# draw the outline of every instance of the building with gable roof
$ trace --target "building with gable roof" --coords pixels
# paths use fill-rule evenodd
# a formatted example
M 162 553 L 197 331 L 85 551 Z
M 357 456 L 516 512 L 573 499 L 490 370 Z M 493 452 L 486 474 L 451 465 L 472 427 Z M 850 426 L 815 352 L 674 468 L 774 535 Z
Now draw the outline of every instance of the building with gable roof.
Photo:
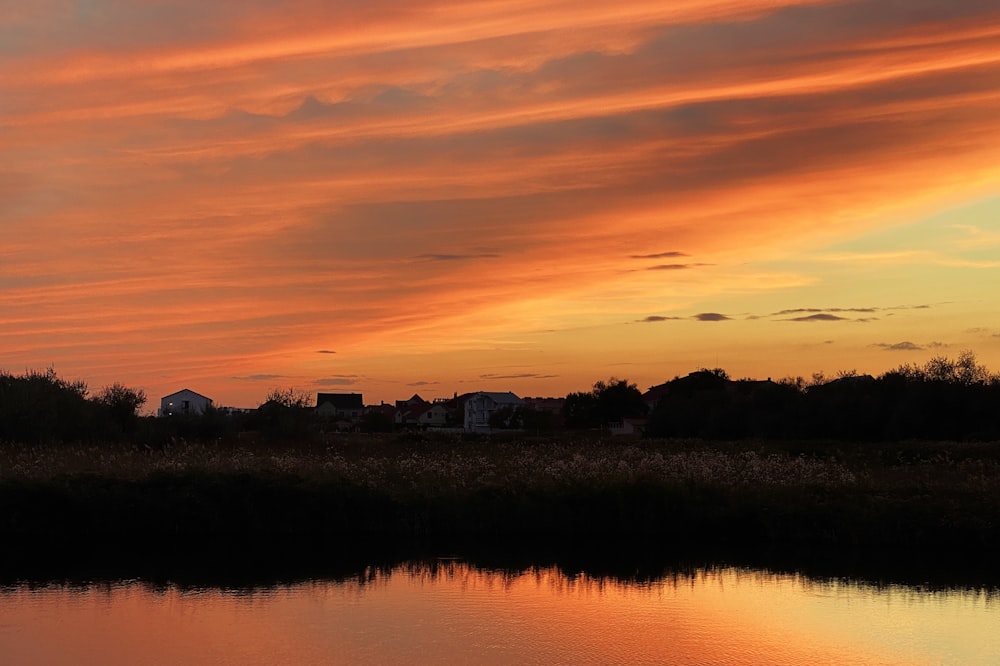
M 491 432 L 490 419 L 497 410 L 506 406 L 514 408 L 519 408 L 523 406 L 524 402 L 521 398 L 510 392 L 477 392 L 468 397 L 464 404 L 464 429 L 469 432 Z
M 359 393 L 318 393 L 315 414 L 327 418 L 355 422 L 360 418 L 364 411 L 363 396 Z
M 201 415 L 212 405 L 212 399 L 186 388 L 163 397 L 162 396 L 158 416 L 188 415 Z

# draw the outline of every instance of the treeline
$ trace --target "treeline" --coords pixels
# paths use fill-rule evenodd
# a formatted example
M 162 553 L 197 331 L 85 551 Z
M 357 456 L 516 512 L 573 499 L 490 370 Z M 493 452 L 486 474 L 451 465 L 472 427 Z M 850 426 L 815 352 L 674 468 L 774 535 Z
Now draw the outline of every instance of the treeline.
M 503 407 L 491 416 L 490 425 L 494 430 L 521 430 L 533 433 L 616 428 L 630 421 L 649 438 L 756 439 L 830 439 L 864 441 L 911 440 L 1000 441 L 1000 377 L 978 363 L 973 352 L 963 352 L 956 360 L 937 356 L 923 365 L 904 365 L 876 377 L 847 371 L 830 380 L 816 374 L 810 381 L 790 377 L 778 381 L 732 380 L 723 369 L 702 369 L 641 392 L 635 384 L 616 378 L 595 383 L 592 390 L 567 394 L 559 413 L 528 407 Z M 122 441 L 159 447 L 180 440 L 250 442 L 322 442 L 337 425 L 314 415 L 305 394 L 275 390 L 259 409 L 243 413 L 230 413 L 209 407 L 204 413 L 160 418 L 138 415 L 147 399 L 143 391 L 115 383 L 91 395 L 85 382 L 63 380 L 52 369 L 15 375 L 0 370 L 0 441 L 33 444 Z M 389 432 L 401 428 L 384 411 L 374 410 L 365 413 L 353 426 L 362 432 Z
M 103 387 L 92 395 L 85 382 L 62 379 L 52 368 L 43 371 L 31 370 L 19 375 L 0 370 L 0 443 L 41 444 L 110 443 L 121 442 L 160 447 L 183 441 L 221 442 L 307 442 L 321 440 L 330 424 L 315 417 L 308 407 L 311 399 L 303 393 L 274 389 L 260 408 L 244 412 L 234 412 L 209 406 L 202 413 L 178 414 L 165 418 L 139 415 L 148 398 L 143 390 L 116 383 Z M 381 414 L 365 415 L 359 425 L 364 431 L 392 431 L 393 421 L 385 423 Z
M 147 400 L 142 389 L 132 389 L 117 383 L 105 387 L 92 396 L 88 396 L 89 390 L 83 381 L 69 381 L 58 377 L 53 369 L 42 371 L 28 371 L 19 376 L 0 370 L 0 442 L 43 443 L 124 439 L 135 434 L 139 423 L 138 411 Z
M 978 363 L 973 352 L 963 352 L 956 360 L 937 356 L 923 365 L 904 365 L 876 377 L 847 371 L 830 380 L 818 375 L 808 382 L 800 378 L 788 378 L 778 381 L 732 380 L 723 369 L 703 369 L 652 388 L 644 396 L 635 385 L 623 380 L 596 383 L 593 392 L 569 394 L 563 412 L 568 427 L 605 427 L 629 418 L 647 417 L 643 432 L 650 437 L 687 437 L 728 440 L 750 438 L 789 439 L 837 439 L 861 441 L 920 439 L 926 440 L 987 441 L 1000 440 L 1000 377 Z

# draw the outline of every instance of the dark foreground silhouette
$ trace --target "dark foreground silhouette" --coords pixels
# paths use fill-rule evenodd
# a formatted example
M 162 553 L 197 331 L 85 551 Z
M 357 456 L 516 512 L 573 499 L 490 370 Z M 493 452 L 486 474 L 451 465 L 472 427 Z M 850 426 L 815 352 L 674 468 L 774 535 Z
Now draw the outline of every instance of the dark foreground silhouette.
M 0 450 L 0 530 L 11 556 L 29 561 L 39 552 L 74 558 L 98 550 L 180 554 L 224 551 L 238 543 L 242 551 L 340 552 L 365 544 L 503 543 L 564 545 L 645 542 L 679 552 L 704 548 L 737 554 L 764 550 L 806 553 L 848 550 L 872 553 L 893 551 L 968 558 L 1000 553 L 1000 448 L 994 444 L 914 443 L 888 445 L 802 442 L 728 442 L 555 438 L 482 438 L 346 435 L 323 446 L 225 448 L 191 443 L 157 451 L 129 446 L 78 448 L 4 445 Z

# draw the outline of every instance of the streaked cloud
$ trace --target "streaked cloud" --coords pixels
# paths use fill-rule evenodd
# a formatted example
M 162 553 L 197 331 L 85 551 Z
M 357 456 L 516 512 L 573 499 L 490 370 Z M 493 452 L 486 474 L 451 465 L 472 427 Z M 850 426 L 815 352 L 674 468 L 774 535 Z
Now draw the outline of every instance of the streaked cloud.
M 925 349 L 925 347 L 916 344 L 910 341 L 904 341 L 896 343 L 874 343 L 872 346 L 881 348 L 888 351 L 917 351 Z
M 675 258 L 688 257 L 689 255 L 685 253 L 677 251 L 666 251 L 652 254 L 636 255 L 628 255 L 633 259 L 654 259 Z
M 710 264 L 698 263 L 685 263 L 683 264 L 661 264 L 647 267 L 645 270 L 651 270 L 655 271 L 660 270 L 683 270 L 711 265 Z
M 647 323 L 668 321 L 679 320 L 685 319 L 685 317 L 667 316 L 657 315 L 650 315 L 642 319 L 637 321 L 642 322 L 647 322 Z
M 317 386 L 348 386 L 357 384 L 362 379 L 357 375 L 343 375 L 316 379 L 313 383 Z
M 288 376 L 279 374 L 256 374 L 252 375 L 234 377 L 232 378 L 238 380 L 261 381 L 272 381 L 278 379 L 284 379 Z
M 839 313 L 843 312 L 872 313 L 879 311 L 881 308 L 867 307 L 860 308 L 799 308 L 782 310 L 771 314 L 770 316 L 784 316 L 793 314 L 820 313 Z
M 847 321 L 851 321 L 851 319 L 837 315 L 828 313 L 816 313 L 818 314 L 813 314 L 785 319 L 785 321 L 806 322 L 818 322 Z
M 500 255 L 492 253 L 483 253 L 479 254 L 423 254 L 416 257 L 417 259 L 421 259 L 435 261 L 456 261 L 472 259 L 489 258 L 498 258 Z
M 835 244 L 1000 192 L 1000 8 L 992 1 L 881 3 L 818 0 L 582 3 L 373 2 L 368 4 L 247 0 L 236 14 L 225 4 L 40 1 L 20 5 L 0 17 L 0 141 L 4 154 L 0 170 L 0 348 L 13 368 L 53 364 L 96 385 L 122 379 L 163 393 L 197 379 L 231 403 L 255 401 L 245 378 L 271 376 L 306 382 L 373 382 L 368 365 L 404 383 L 481 376 L 486 368 L 558 357 L 565 367 L 631 361 L 643 366 L 663 327 L 631 327 L 627 353 L 614 351 L 608 330 L 649 312 L 683 312 L 690 321 L 725 321 L 742 344 L 775 345 L 764 331 L 774 321 L 865 321 L 885 328 L 875 339 L 903 339 L 889 322 L 922 314 L 894 303 L 972 301 L 955 334 L 998 309 L 997 296 L 984 295 L 1000 262 L 990 255 L 998 232 L 990 216 L 941 221 L 947 240 L 837 248 Z M 893 276 L 865 308 L 783 308 L 785 303 L 850 303 L 862 289 L 834 298 L 830 293 L 863 271 Z M 683 358 L 699 358 L 707 329 L 671 342 Z M 572 380 L 562 369 L 543 368 L 525 381 L 551 380 L 552 392 Z M 940 327 L 924 335 L 951 340 L 952 331 Z M 792 256 L 802 263 L 792 271 L 776 266 Z M 585 331 L 571 341 L 554 332 Z

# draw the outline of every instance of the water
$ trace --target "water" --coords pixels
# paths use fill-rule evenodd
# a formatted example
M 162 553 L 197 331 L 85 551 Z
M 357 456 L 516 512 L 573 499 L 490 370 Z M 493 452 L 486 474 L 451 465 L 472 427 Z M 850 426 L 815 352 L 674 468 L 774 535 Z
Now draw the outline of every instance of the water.
M 400 564 L 388 570 L 367 570 L 348 580 L 316 580 L 284 586 L 230 590 L 127 581 L 84 585 L 15 585 L 0 589 L 0 662 L 6 666 L 36 665 L 285 664 L 930 664 L 1000 664 L 1000 601 L 995 590 L 938 590 L 814 580 L 803 576 L 734 568 L 704 569 L 633 582 L 564 573 L 553 566 L 508 572 L 480 569 L 460 561 Z

